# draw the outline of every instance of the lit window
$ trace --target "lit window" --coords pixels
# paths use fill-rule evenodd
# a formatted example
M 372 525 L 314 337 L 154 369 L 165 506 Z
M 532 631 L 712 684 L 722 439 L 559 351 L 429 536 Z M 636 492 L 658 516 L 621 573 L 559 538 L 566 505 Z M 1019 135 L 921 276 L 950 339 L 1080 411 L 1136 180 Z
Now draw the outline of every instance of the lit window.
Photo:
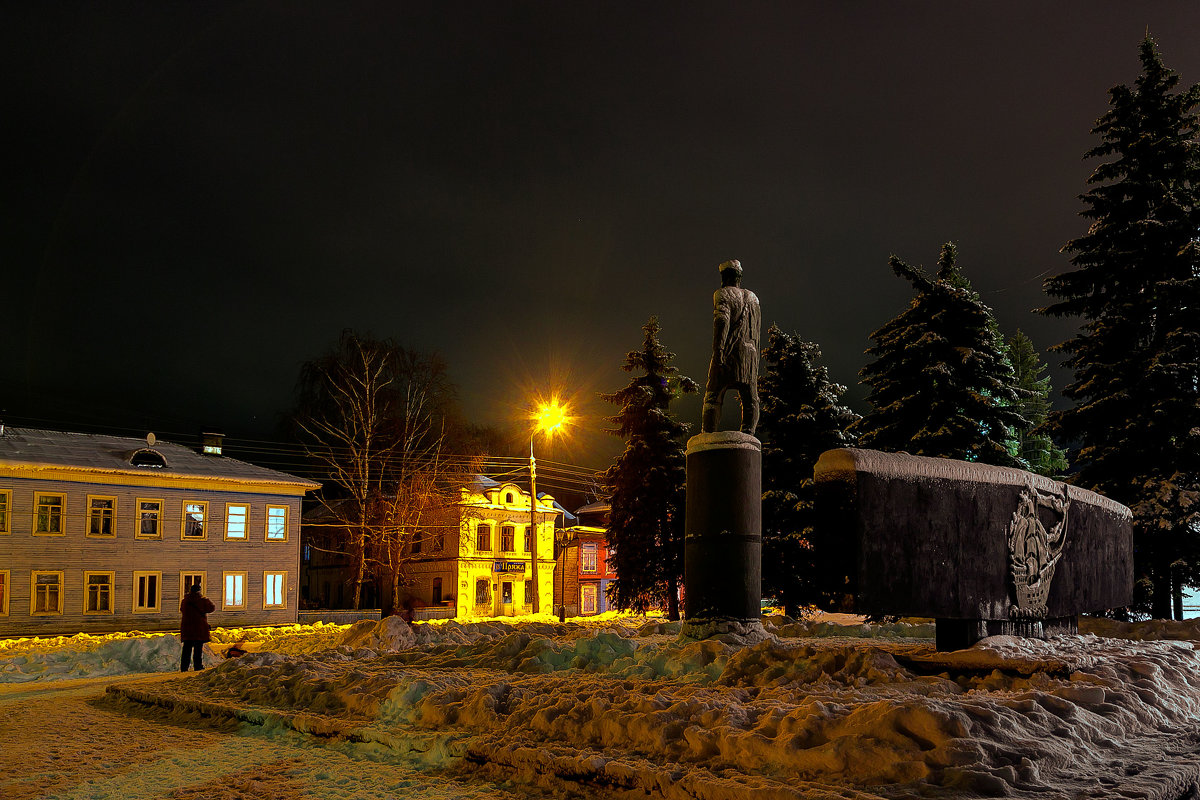
M 488 579 L 479 579 L 476 581 L 475 606 L 483 606 L 490 605 L 490 591 L 489 593 L 490 583 Z
M 161 539 L 162 532 L 161 528 L 163 501 L 156 499 L 139 499 L 137 501 L 138 514 L 136 534 L 136 538 L 145 539 Z
M 531 526 L 524 526 L 524 551 L 528 553 L 532 551 L 532 541 Z
M 248 510 L 248 506 L 229 504 L 226 509 L 226 526 L 225 539 L 245 539 L 246 537 Z
M 0 616 L 8 616 L 9 610 L 9 593 L 10 571 L 0 571 Z
M 481 552 L 490 552 L 492 549 L 490 535 L 491 527 L 484 524 L 477 525 L 476 551 Z
M 84 612 L 91 614 L 113 614 L 112 599 L 114 572 L 84 572 L 84 587 L 85 591 L 84 604 Z
M 267 512 L 266 535 L 265 537 L 267 541 L 287 541 L 287 512 L 288 510 L 286 506 L 267 506 Z
M 286 572 L 279 572 L 269 571 L 264 573 L 264 609 L 286 607 Z
M 31 615 L 62 615 L 63 589 L 63 571 L 33 571 L 31 575 Z
M 150 613 L 159 612 L 161 608 L 161 598 L 160 594 L 161 578 L 161 572 L 135 571 L 133 575 L 134 586 L 133 609 L 134 613 Z
M 203 593 L 206 580 L 206 573 L 202 571 L 198 572 L 193 571 L 191 572 L 181 572 L 180 577 L 181 598 L 189 594 L 193 585 L 199 585 Z
M 93 536 L 108 537 L 115 536 L 115 519 L 116 497 L 108 497 L 88 496 L 88 525 L 87 536 Z
M 245 609 L 246 572 L 224 572 L 223 577 L 223 598 L 222 605 L 223 609 Z
M 501 529 L 500 539 L 502 552 L 511 552 L 514 550 L 515 536 L 515 527 L 511 525 L 503 525 Z
M 588 615 L 596 613 L 597 595 L 597 586 L 588 584 L 580 586 L 581 598 L 581 614 Z
M 183 506 L 183 517 L 182 538 L 186 540 L 204 540 L 207 536 L 207 531 L 205 526 L 208 502 L 185 502 Z
M 63 535 L 63 514 L 65 503 L 65 494 L 35 493 L 35 535 Z
M 580 570 L 584 573 L 596 573 L 598 570 L 597 547 L 596 543 L 585 543 L 580 545 Z
M 11 491 L 3 489 L 0 493 L 0 534 L 10 533 L 10 527 Z

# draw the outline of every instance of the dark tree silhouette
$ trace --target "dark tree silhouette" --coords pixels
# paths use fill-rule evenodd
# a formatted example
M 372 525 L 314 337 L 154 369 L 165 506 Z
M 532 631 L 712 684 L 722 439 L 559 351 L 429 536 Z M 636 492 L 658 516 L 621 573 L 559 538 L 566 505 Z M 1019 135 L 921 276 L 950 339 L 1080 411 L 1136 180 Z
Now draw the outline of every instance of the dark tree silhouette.
M 937 274 L 932 278 L 893 255 L 889 262 L 894 272 L 911 283 L 917 292 L 908 309 L 870 335 L 875 344 L 867 352 L 875 359 L 860 371 L 861 378 L 870 388 L 868 413 L 850 428 L 862 446 L 881 450 L 1018 467 L 1024 464 L 1009 452 L 1010 430 L 1026 423 L 1013 406 L 1021 396 L 990 309 L 982 303 L 956 265 L 956 247 L 951 243 L 943 244 Z
M 666 351 L 657 338 L 661 327 L 653 316 L 643 328 L 644 338 L 642 348 L 628 353 L 622 368 L 635 375 L 625 388 L 601 397 L 621 409 L 610 421 L 617 426 L 610 432 L 625 439 L 626 449 L 602 475 L 604 487 L 610 494 L 611 514 L 607 537 L 617 575 L 609 590 L 610 600 L 619 608 L 643 612 L 652 607 L 665 607 L 671 619 L 679 619 L 678 590 L 682 577 L 685 476 L 685 436 L 689 427 L 670 417 L 670 402 L 682 393 L 697 391 L 697 384 L 671 364 L 675 354 Z
M 1075 375 L 1063 392 L 1075 405 L 1050 415 L 1049 427 L 1060 440 L 1078 443 L 1073 482 L 1121 501 L 1134 510 L 1136 568 L 1140 590 L 1134 606 L 1161 618 L 1171 617 L 1171 599 L 1180 613 L 1182 586 L 1197 584 L 1200 549 L 1197 532 L 1200 491 L 1200 150 L 1199 87 L 1178 91 L 1179 76 L 1165 66 L 1151 38 L 1140 45 L 1142 72 L 1132 87 L 1120 85 L 1110 90 L 1110 107 L 1091 131 L 1102 139 L 1085 157 L 1103 159 L 1089 179 L 1082 216 L 1091 221 L 1087 233 L 1064 246 L 1075 269 L 1046 280 L 1045 291 L 1058 300 L 1040 311 L 1050 315 L 1080 317 L 1078 334 L 1057 346 Z
M 826 367 L 817 365 L 822 353 L 817 345 L 772 326 L 769 330 L 759 387 L 762 406 L 758 434 L 763 444 L 763 550 L 762 554 L 763 594 L 781 603 L 788 615 L 797 616 L 804 606 L 823 604 L 824 598 L 818 572 L 823 558 L 813 539 L 814 503 L 813 469 L 822 451 L 854 445 L 854 438 L 846 430 L 859 416 L 840 402 L 846 387 L 830 381 Z

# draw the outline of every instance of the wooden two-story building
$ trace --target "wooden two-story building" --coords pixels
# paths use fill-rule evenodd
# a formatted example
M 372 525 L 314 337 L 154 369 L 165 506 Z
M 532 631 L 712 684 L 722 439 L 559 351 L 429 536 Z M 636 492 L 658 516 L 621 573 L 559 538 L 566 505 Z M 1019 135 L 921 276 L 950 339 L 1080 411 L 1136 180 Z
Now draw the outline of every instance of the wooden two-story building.
M 561 550 L 556 567 L 555 586 L 555 606 L 562 606 L 567 616 L 587 616 L 602 613 L 609 609 L 606 593 L 610 582 L 616 578 L 607 537 L 607 529 L 611 507 L 607 501 L 597 501 L 576 510 L 577 524 L 563 530 Z
M 214 626 L 283 624 L 296 622 L 301 498 L 319 483 L 222 456 L 218 439 L 196 448 L 158 441 L 151 435 L 143 439 L 0 426 L 0 637 L 122 630 L 177 630 L 181 595 L 196 581 L 217 607 L 209 619 Z

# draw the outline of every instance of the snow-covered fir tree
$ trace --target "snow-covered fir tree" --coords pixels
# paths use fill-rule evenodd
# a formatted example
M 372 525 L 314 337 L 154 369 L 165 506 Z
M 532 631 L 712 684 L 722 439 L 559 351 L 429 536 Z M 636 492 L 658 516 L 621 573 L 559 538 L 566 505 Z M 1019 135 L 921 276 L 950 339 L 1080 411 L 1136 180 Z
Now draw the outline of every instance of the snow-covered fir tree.
M 625 440 L 627 448 L 602 475 L 603 486 L 610 494 L 611 511 L 607 539 L 618 578 L 609 587 L 609 599 L 619 608 L 643 612 L 652 607 L 665 607 L 671 619 L 679 619 L 678 590 L 682 579 L 685 487 L 685 437 L 689 427 L 670 417 L 670 402 L 682 393 L 697 391 L 697 384 L 672 365 L 674 354 L 667 351 L 658 340 L 660 325 L 654 316 L 643 326 L 644 338 L 641 349 L 629 352 L 622 367 L 627 372 L 636 373 L 627 386 L 602 398 L 620 407 L 620 412 L 609 420 L 617 425 L 611 432 Z
M 1010 453 L 1007 445 L 1012 429 L 1026 424 L 1014 405 L 1021 396 L 990 309 L 983 303 L 956 266 L 956 248 L 952 242 L 943 246 L 934 278 L 892 256 L 889 262 L 895 274 L 911 282 L 917 294 L 907 309 L 870 335 L 875 344 L 866 352 L 875 359 L 859 373 L 868 388 L 869 412 L 850 428 L 863 447 L 926 456 L 941 457 L 1023 468 L 1024 463 Z
M 763 445 L 762 558 L 762 593 L 782 604 L 787 614 L 796 616 L 803 606 L 822 604 L 823 599 L 817 565 L 824 560 L 813 538 L 814 510 L 813 469 L 820 454 L 826 450 L 854 445 L 854 439 L 846 430 L 859 416 L 840 402 L 846 388 L 829 380 L 827 369 L 818 364 L 822 354 L 818 346 L 771 325 L 763 355 L 763 368 L 759 383 L 761 411 L 758 433 Z
M 1135 605 L 1159 617 L 1170 617 L 1172 596 L 1179 611 L 1182 585 L 1197 585 L 1198 543 L 1197 514 L 1200 485 L 1200 144 L 1200 87 L 1178 90 L 1179 75 L 1165 66 L 1151 38 L 1140 45 L 1142 72 L 1133 86 L 1119 85 L 1110 90 L 1110 107 L 1092 130 L 1102 141 L 1085 155 L 1102 160 L 1089 179 L 1082 215 L 1091 221 L 1087 233 L 1065 245 L 1075 269 L 1046 280 L 1045 291 L 1058 300 L 1041 311 L 1050 315 L 1080 317 L 1079 333 L 1057 346 L 1075 375 L 1063 392 L 1075 405 L 1050 415 L 1050 426 L 1059 439 L 1079 444 L 1074 482 L 1128 504 L 1134 511 L 1136 565 L 1141 593 Z
M 1030 471 L 1051 477 L 1064 475 L 1069 465 L 1064 450 L 1056 446 L 1048 434 L 1037 429 L 1046 422 L 1050 407 L 1050 378 L 1043 375 L 1047 367 L 1028 336 L 1019 330 L 1006 339 L 1006 355 L 1014 373 L 1016 385 L 1025 393 L 1015 403 L 1016 409 L 1027 423 L 1014 428 L 1010 451 L 1026 463 Z

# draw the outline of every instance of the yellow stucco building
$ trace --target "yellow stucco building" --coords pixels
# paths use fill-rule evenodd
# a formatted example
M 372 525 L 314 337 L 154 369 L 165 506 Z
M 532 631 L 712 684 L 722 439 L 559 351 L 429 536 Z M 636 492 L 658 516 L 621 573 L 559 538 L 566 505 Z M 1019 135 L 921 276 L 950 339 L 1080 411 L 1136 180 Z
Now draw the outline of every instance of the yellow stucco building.
M 549 613 L 553 611 L 554 541 L 557 515 L 562 512 L 548 493 L 538 493 L 536 548 L 531 537 L 530 494 L 515 484 L 478 476 L 473 484 L 462 488 L 452 521 L 441 535 L 426 536 L 421 550 L 409 564 L 409 592 L 418 607 L 417 617 L 452 617 L 464 620 L 527 614 L 532 612 L 533 556 L 535 549 L 540 611 Z

